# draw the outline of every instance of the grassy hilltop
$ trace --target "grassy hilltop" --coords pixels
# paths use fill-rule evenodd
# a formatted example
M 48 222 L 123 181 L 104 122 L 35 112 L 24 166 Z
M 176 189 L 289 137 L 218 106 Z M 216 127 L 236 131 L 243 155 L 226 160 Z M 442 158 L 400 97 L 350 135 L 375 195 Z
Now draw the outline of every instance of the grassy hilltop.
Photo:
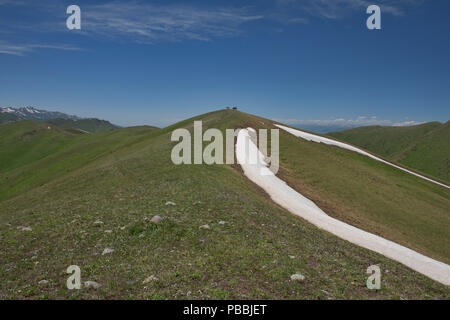
M 359 146 L 367 150 L 410 168 L 424 173 L 450 184 L 450 120 L 444 124 L 437 122 L 430 122 L 419 125 L 406 127 L 391 127 L 373 126 L 363 127 L 331 133 L 327 134 L 340 140 Z
M 0 127 L 1 159 L 19 159 L 0 167 L 0 280 L 0 298 L 44 298 L 177 299 L 266 299 L 396 299 L 403 298 L 450 299 L 450 289 L 380 255 L 351 244 L 317 228 L 274 204 L 262 190 L 248 180 L 237 165 L 173 165 L 169 157 L 175 142 L 170 141 L 171 132 L 177 128 L 193 129 L 193 120 L 203 120 L 203 128 L 273 128 L 272 121 L 233 110 L 221 110 L 186 120 L 166 128 L 140 127 L 117 129 L 106 133 L 84 134 L 55 126 L 50 130 L 38 130 L 41 124 L 17 122 Z M 280 177 L 315 202 L 329 214 L 441 260 L 449 264 L 450 191 L 351 152 L 302 140 L 280 131 Z M 67 279 L 66 268 L 74 264 L 80 266 L 82 281 L 95 281 L 102 285 L 97 289 L 68 290 L 65 285 Z M 382 288 L 376 292 L 366 289 L 366 268 L 377 263 L 382 268 Z M 298 271 L 306 277 L 304 281 L 291 281 L 289 276 Z M 148 221 L 156 214 L 164 219 L 157 225 Z M 23 140 L 29 131 L 34 132 L 33 139 Z M 105 248 L 115 249 L 112 253 L 102 255 Z

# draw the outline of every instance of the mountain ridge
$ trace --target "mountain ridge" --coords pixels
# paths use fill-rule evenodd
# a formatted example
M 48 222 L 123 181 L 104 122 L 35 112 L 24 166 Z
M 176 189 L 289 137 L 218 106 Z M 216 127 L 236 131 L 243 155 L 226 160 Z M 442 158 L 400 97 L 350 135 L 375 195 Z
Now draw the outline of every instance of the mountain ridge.
M 193 133 L 193 121 L 203 121 L 203 129 L 216 128 L 223 131 L 234 128 L 275 129 L 273 121 L 234 110 L 222 110 L 196 116 L 162 129 L 140 127 L 119 129 L 99 134 L 81 134 L 73 139 L 62 149 L 0 174 L 0 228 L 5 255 L 0 255 L 0 264 L 9 266 L 0 270 L 0 277 L 6 281 L 0 290 L 0 297 L 35 297 L 46 295 L 51 298 L 125 297 L 147 299 L 186 298 L 188 291 L 191 298 L 236 299 L 254 298 L 317 299 L 368 298 L 431 298 L 447 299 L 450 293 L 447 288 L 406 267 L 383 256 L 354 245 L 313 226 L 276 205 L 267 194 L 244 176 L 239 165 L 176 165 L 171 162 L 171 152 L 177 143 L 170 140 L 173 130 L 183 128 Z M 356 153 L 300 139 L 280 131 L 280 178 L 332 216 L 444 261 L 449 261 L 448 242 L 448 219 L 449 191 Z M 85 280 L 93 280 L 102 285 L 99 289 L 70 291 L 58 288 L 64 282 L 60 271 L 73 264 L 79 265 Z M 383 288 L 375 292 L 366 290 L 367 265 L 379 264 L 383 270 Z M 301 282 L 291 281 L 289 277 L 298 271 L 306 278 Z M 163 218 L 157 225 L 149 221 L 155 214 Z M 38 280 L 46 278 L 48 286 L 39 285 Z M 114 252 L 102 255 L 104 248 L 112 248 Z M 20 124 L 10 124 L 10 131 Z M 3 150 L 13 150 L 5 144 Z M 24 226 L 32 231 L 23 231 Z
M 450 136 L 450 120 L 444 123 L 436 122 L 429 122 L 414 126 L 406 127 L 396 127 L 374 126 L 361 127 L 337 132 L 331 132 L 326 135 L 362 148 L 368 151 L 404 166 L 437 178 L 447 183 L 450 183 L 450 147 L 448 143 Z
M 32 120 L 40 122 L 46 122 L 57 125 L 67 127 L 73 127 L 91 133 L 105 132 L 119 127 L 107 121 L 95 118 L 83 118 L 75 115 L 71 115 L 57 111 L 51 111 L 40 109 L 30 106 L 17 108 L 9 107 L 0 107 L 0 125 L 6 123 L 27 120 Z

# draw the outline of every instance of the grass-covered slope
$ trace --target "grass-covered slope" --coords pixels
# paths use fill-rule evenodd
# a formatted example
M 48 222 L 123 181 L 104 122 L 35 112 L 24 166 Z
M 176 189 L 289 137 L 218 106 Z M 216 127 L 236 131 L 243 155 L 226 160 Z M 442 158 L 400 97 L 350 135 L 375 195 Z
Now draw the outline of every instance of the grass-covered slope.
M 245 178 L 237 165 L 173 165 L 169 157 L 175 143 L 170 141 L 170 134 L 175 128 L 184 127 L 192 130 L 193 118 L 167 128 L 138 134 L 122 129 L 114 131 L 118 141 L 111 135 L 104 150 L 93 139 L 97 135 L 87 135 L 78 141 L 72 152 L 68 149 L 52 156 L 52 161 L 33 164 L 45 181 L 0 202 L 0 278 L 4 282 L 0 289 L 0 298 L 143 298 L 147 299 L 266 298 L 294 299 L 379 298 L 450 298 L 449 289 L 386 258 L 351 244 L 316 228 L 275 205 L 264 192 Z M 283 175 L 304 183 L 301 192 L 328 189 L 316 180 L 328 172 L 307 174 L 312 164 L 285 160 L 290 154 L 285 148 L 298 148 L 309 156 L 322 155 L 327 152 L 320 145 L 298 142 L 297 138 L 281 134 Z M 233 110 L 223 110 L 194 118 L 203 121 L 204 128 L 269 127 L 271 122 Z M 68 290 L 65 285 L 67 277 L 66 268 L 74 264 L 80 266 L 82 281 L 95 281 L 102 285 L 99 289 Z M 370 180 L 378 175 L 381 182 L 390 184 L 383 175 L 398 176 L 363 159 L 349 157 L 332 150 L 333 157 L 342 157 L 341 161 L 354 161 L 367 170 Z M 417 188 L 424 198 L 431 195 L 448 205 L 448 195 L 423 182 L 401 176 L 394 179 L 403 181 L 405 186 Z M 370 292 L 365 286 L 367 265 L 378 264 L 382 267 L 382 289 Z M 289 276 L 298 271 L 306 277 L 304 281 L 291 281 Z M 162 223 L 155 225 L 148 221 L 155 215 L 163 216 Z M 328 202 L 318 203 L 337 206 L 340 199 L 337 195 Z M 104 248 L 113 248 L 114 252 L 102 255 Z M 73 166 L 78 158 L 90 160 Z M 68 172 L 58 172 L 57 167 L 65 168 Z M 117 143 L 126 137 L 127 143 Z M 24 226 L 33 231 L 22 231 Z M 177 205 L 165 204 L 169 200 Z M 327 177 L 330 183 L 334 177 Z
M 84 134 L 80 130 L 61 128 L 60 127 L 28 120 L 24 121 L 9 123 L 0 126 L 0 173 L 34 162 L 60 150 L 74 139 Z
M 431 122 L 420 125 L 405 127 L 389 127 L 375 126 L 363 127 L 342 131 L 327 134 L 340 140 L 359 146 L 367 150 L 408 167 L 422 172 L 435 177 L 449 183 L 450 181 L 450 122 L 443 124 L 436 122 Z
M 95 133 L 106 132 L 117 128 L 118 127 L 105 120 L 100 120 L 95 118 L 83 119 L 65 119 L 60 118 L 56 119 L 52 119 L 47 121 L 49 123 L 64 127 L 70 127 L 77 128 L 86 132 L 91 133 Z
M 76 132 L 79 136 L 75 139 L 64 139 L 59 136 L 59 141 L 49 141 L 46 135 L 37 136 L 34 142 L 17 146 L 15 141 L 1 138 L 4 142 L 1 157 L 9 161 L 11 170 L 0 172 L 0 201 L 17 195 L 35 187 L 46 183 L 84 166 L 89 163 L 94 162 L 105 156 L 113 153 L 119 149 L 131 145 L 158 129 L 151 126 L 133 127 L 96 134 L 84 134 L 76 129 L 70 128 L 61 128 L 53 125 L 26 121 L 6 125 L 11 127 L 3 129 L 8 134 L 10 128 L 21 127 L 23 123 L 30 123 L 34 126 L 42 127 L 45 133 L 52 130 L 45 131 L 49 127 L 60 132 Z M 27 165 L 19 165 L 26 162 L 27 160 Z M 30 159 L 36 160 L 31 162 Z M 57 148 L 58 152 L 54 152 Z

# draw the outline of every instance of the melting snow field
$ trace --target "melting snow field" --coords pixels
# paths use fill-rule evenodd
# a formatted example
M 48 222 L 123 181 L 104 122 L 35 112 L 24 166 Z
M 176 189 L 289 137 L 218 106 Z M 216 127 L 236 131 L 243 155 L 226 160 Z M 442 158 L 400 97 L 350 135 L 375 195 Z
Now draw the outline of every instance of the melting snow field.
M 365 151 L 351 145 L 331 139 L 309 133 L 284 126 L 276 124 L 274 125 L 298 137 L 300 137 L 308 141 L 311 141 L 319 143 L 323 143 L 328 145 L 332 145 L 341 148 L 356 152 L 369 157 L 373 159 L 384 163 L 421 178 L 449 189 L 450 187 L 444 184 L 416 173 L 384 160 L 369 153 Z
M 450 266 L 446 264 L 423 255 L 419 253 L 390 241 L 347 224 L 329 216 L 312 202 L 290 187 L 270 171 L 263 155 L 252 140 L 251 137 L 255 131 L 251 128 L 239 130 L 236 147 L 236 157 L 243 170 L 245 175 L 253 182 L 265 190 L 270 196 L 272 200 L 294 214 L 301 217 L 316 226 L 352 243 L 376 252 L 401 263 L 416 271 L 421 273 L 434 280 L 446 285 L 450 285 Z M 347 145 L 349 147 L 354 148 L 356 152 L 365 152 L 351 146 Z M 311 135 L 310 139 L 316 139 L 317 136 Z M 340 143 L 330 139 L 326 139 L 334 143 Z M 286 128 L 292 130 L 290 128 L 278 126 L 283 129 Z M 373 157 L 371 154 L 366 155 Z M 327 138 L 319 137 L 323 139 Z

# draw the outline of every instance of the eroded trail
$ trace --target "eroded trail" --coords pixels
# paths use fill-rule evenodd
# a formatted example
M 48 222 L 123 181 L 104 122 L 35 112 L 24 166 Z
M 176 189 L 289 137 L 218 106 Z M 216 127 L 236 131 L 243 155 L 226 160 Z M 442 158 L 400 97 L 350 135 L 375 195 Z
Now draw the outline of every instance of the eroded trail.
M 292 134 L 293 135 L 309 141 L 331 145 L 341 148 L 349 150 L 366 156 L 391 166 L 420 178 L 444 187 L 446 188 L 450 188 L 450 186 L 424 176 L 382 159 L 373 155 L 372 154 L 361 149 L 345 143 L 313 134 L 281 125 L 276 124 L 274 125 Z
M 272 200 L 292 213 L 304 219 L 318 227 L 357 245 L 376 252 L 401 263 L 420 273 L 434 280 L 446 285 L 450 285 L 450 266 L 444 263 L 430 258 L 410 249 L 388 240 L 357 228 L 329 216 L 324 212 L 314 203 L 293 189 L 269 170 L 264 156 L 258 149 L 255 143 L 251 140 L 249 131 L 255 131 L 251 128 L 239 130 L 236 146 L 236 157 L 243 170 L 245 175 L 253 182 L 262 188 L 268 193 Z

